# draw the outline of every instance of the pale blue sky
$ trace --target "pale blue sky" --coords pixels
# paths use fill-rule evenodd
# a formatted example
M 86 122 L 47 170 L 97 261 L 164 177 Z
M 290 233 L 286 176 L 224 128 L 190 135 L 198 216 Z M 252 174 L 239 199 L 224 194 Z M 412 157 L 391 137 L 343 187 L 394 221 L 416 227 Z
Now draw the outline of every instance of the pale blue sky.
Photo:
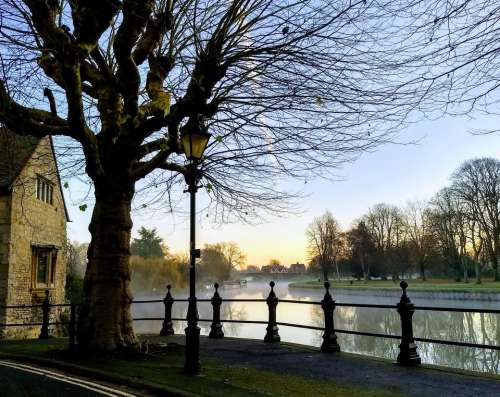
M 462 118 L 447 118 L 436 121 L 425 121 L 414 124 L 400 135 L 399 141 L 419 140 L 419 144 L 401 145 L 390 144 L 379 147 L 377 151 L 363 154 L 357 161 L 347 165 L 339 172 L 345 179 L 335 182 L 319 179 L 306 183 L 297 181 L 297 187 L 309 195 L 302 202 L 302 214 L 283 218 L 269 217 L 264 222 L 256 226 L 238 224 L 222 225 L 213 225 L 201 213 L 199 217 L 198 245 L 230 240 L 238 243 L 248 256 L 248 264 L 263 265 L 271 258 L 276 258 L 286 265 L 297 261 L 303 262 L 307 260 L 305 233 L 307 226 L 312 219 L 329 209 L 346 229 L 355 219 L 376 203 L 384 202 L 402 206 L 409 200 L 429 198 L 447 183 L 452 172 L 466 159 L 486 156 L 500 158 L 500 135 L 470 135 L 470 129 L 498 128 L 499 118 L 484 117 L 474 120 Z M 156 227 L 168 246 L 175 252 L 187 252 L 189 232 L 185 214 L 167 214 L 158 212 L 153 215 L 133 213 L 134 235 L 139 227 Z M 87 230 L 92 208 L 84 212 L 79 211 L 77 203 L 67 200 L 72 223 L 67 226 L 70 239 L 83 242 L 91 239 Z M 72 180 L 69 194 L 76 200 L 80 195 L 81 185 Z M 202 202 L 204 192 L 200 191 L 199 195 Z M 186 194 L 185 201 L 187 208 L 188 198 Z

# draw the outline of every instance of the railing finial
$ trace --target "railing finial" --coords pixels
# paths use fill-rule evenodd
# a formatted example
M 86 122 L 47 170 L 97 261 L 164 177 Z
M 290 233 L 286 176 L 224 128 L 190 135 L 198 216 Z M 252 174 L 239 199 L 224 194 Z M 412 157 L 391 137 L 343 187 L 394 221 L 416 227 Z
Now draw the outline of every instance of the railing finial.
M 401 342 L 399 346 L 399 353 L 397 359 L 397 364 L 405 366 L 413 366 L 421 364 L 421 359 L 417 352 L 417 347 L 413 335 L 413 327 L 412 318 L 415 311 L 414 305 L 406 294 L 406 290 L 408 286 L 407 282 L 403 280 L 399 283 L 403 291 L 400 301 L 397 305 L 397 310 L 400 316 L 401 324 Z
M 264 340 L 266 342 L 279 342 L 280 340 L 276 318 L 276 309 L 279 301 L 274 291 L 275 282 L 271 281 L 269 284 L 271 288 L 271 290 L 266 300 L 268 307 L 269 318 L 268 319 L 268 325 L 266 329 L 266 334 Z
M 164 306 L 164 320 L 162 324 L 162 328 L 160 332 L 160 336 L 164 336 L 173 335 L 174 333 L 173 325 L 172 320 L 172 308 L 174 301 L 174 299 L 171 294 L 171 286 L 169 283 L 166 288 L 167 288 L 167 294 L 163 300 Z
M 406 291 L 408 287 L 408 283 L 404 280 L 400 282 L 400 286 L 403 292 L 401 297 L 400 302 L 403 303 L 408 304 L 406 303 L 411 303 L 411 301 L 408 296 Z
M 406 296 L 406 290 L 408 286 L 408 283 L 404 280 L 403 279 L 400 283 L 400 287 L 402 288 L 404 296 L 405 294 Z
M 330 293 L 330 284 L 328 281 L 324 281 L 324 286 L 326 290 L 324 297 L 321 303 L 324 315 L 324 328 L 323 341 L 321 347 L 321 352 L 340 352 L 340 347 L 337 341 L 337 337 L 335 333 L 334 322 L 334 312 L 336 304 L 332 297 Z
M 211 299 L 211 303 L 213 308 L 213 318 L 211 326 L 211 330 L 209 334 L 209 338 L 219 339 L 225 337 L 222 329 L 222 325 L 220 317 L 220 312 L 222 301 L 223 301 L 221 297 L 218 292 L 219 284 L 214 282 L 215 293 Z

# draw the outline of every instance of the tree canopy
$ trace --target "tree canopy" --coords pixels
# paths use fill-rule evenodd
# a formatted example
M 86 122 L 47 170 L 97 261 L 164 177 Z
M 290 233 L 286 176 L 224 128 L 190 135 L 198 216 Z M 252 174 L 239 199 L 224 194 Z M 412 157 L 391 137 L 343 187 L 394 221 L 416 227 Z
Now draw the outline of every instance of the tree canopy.
M 131 244 L 131 254 L 134 255 L 140 256 L 144 258 L 151 257 L 163 257 L 166 253 L 166 248 L 163 243 L 163 239 L 157 235 L 157 231 L 156 228 L 150 229 L 144 228 L 146 227 L 141 227 L 138 232 L 139 234 L 139 238 L 134 238 Z
M 297 195 L 280 183 L 283 178 L 307 178 L 326 174 L 382 143 L 390 141 L 416 110 L 426 110 L 427 97 L 445 104 L 443 90 L 454 94 L 450 100 L 475 101 L 474 90 L 461 90 L 471 66 L 487 66 L 491 55 L 498 53 L 494 38 L 498 35 L 491 18 L 496 4 L 492 1 L 450 1 L 443 7 L 435 1 L 371 0 L 228 0 L 130 0 L 72 1 L 4 0 L 0 5 L 0 122 L 18 135 L 59 136 L 67 172 L 87 174 L 96 197 L 89 229 L 92 235 L 85 281 L 85 294 L 78 331 L 80 345 L 109 350 L 136 343 L 130 312 L 130 241 L 132 200 L 145 196 L 171 205 L 187 171 L 179 140 L 180 134 L 207 127 L 213 134 L 201 169 L 202 181 L 220 220 L 232 216 L 252 217 L 257 209 L 277 212 L 286 210 L 286 202 Z M 494 77 L 481 87 L 484 99 L 496 86 Z M 475 9 L 482 16 L 472 17 Z

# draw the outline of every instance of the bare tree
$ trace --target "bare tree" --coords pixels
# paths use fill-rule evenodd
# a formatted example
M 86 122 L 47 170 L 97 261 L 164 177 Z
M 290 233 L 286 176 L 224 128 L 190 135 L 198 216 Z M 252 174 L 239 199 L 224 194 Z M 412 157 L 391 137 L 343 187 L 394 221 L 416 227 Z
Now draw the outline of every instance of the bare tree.
M 354 261 L 358 261 L 365 281 L 368 281 L 370 277 L 370 270 L 372 258 L 371 257 L 375 251 L 375 247 L 372 236 L 365 225 L 364 221 L 360 221 L 352 229 L 347 232 L 347 238 L 351 252 L 351 255 Z
M 462 115 L 479 111 L 487 114 L 498 115 L 500 70 L 498 66 L 500 59 L 500 32 L 498 28 L 499 15 L 498 2 L 494 0 L 420 0 L 412 3 L 412 12 L 407 12 L 406 17 L 412 19 L 412 28 L 414 32 L 415 43 L 420 43 L 413 65 L 420 71 L 417 78 L 430 82 L 428 100 L 425 106 L 428 111 Z M 500 129 L 494 129 L 497 133 Z
M 199 269 L 200 276 L 207 281 L 222 283 L 230 278 L 232 268 L 231 265 L 223 251 L 223 246 L 219 243 L 214 244 L 205 244 L 202 251 Z
M 475 217 L 468 217 L 469 241 L 472 249 L 474 265 L 475 267 L 476 284 L 481 284 L 482 280 L 481 277 L 481 273 L 484 266 L 483 260 L 484 256 L 485 246 L 485 240 L 484 233 L 481 229 L 479 223 Z
M 394 280 L 408 268 L 407 247 L 407 229 L 402 211 L 395 206 L 382 203 L 376 205 L 369 209 L 368 213 L 362 218 L 369 232 L 372 236 L 379 259 L 381 265 L 387 266 L 391 269 Z
M 230 265 L 231 269 L 236 270 L 243 270 L 246 266 L 246 260 L 247 258 L 245 253 L 240 248 L 237 243 L 233 242 L 222 242 L 218 244 L 226 259 Z
M 412 251 L 412 257 L 415 261 L 422 281 L 426 281 L 426 276 L 425 269 L 428 262 L 434 249 L 434 242 L 432 234 L 432 228 L 430 218 L 430 214 L 427 203 L 420 201 L 408 202 L 404 212 L 404 221 L 408 235 L 409 244 Z
M 219 216 L 254 214 L 253 209 L 284 210 L 282 201 L 295 195 L 279 189 L 279 178 L 285 176 L 304 179 L 354 159 L 361 152 L 389 140 L 427 91 L 422 81 L 408 80 L 401 55 L 411 43 L 395 33 L 394 26 L 401 26 L 395 9 L 406 2 L 383 1 L 271 0 L 170 0 L 34 1 L 4 0 L 0 6 L 0 122 L 17 134 L 38 136 L 59 135 L 71 169 L 88 174 L 96 200 L 89 228 L 92 238 L 88 253 L 88 265 L 85 278 L 85 295 L 78 329 L 80 346 L 108 350 L 136 344 L 130 311 L 131 300 L 129 256 L 132 200 L 158 187 L 157 200 L 171 199 L 186 172 L 179 144 L 179 133 L 201 128 L 205 121 L 216 136 L 208 148 L 203 169 L 204 185 L 214 201 Z
M 309 258 L 314 258 L 321 269 L 325 281 L 328 281 L 328 276 L 332 268 L 335 267 L 337 272 L 337 276 L 339 279 L 338 258 L 341 251 L 342 241 L 341 230 L 338 222 L 329 211 L 323 215 L 315 218 L 309 226 L 306 232 L 308 246 Z
M 467 161 L 455 172 L 452 178 L 452 189 L 457 198 L 458 198 L 468 205 L 471 210 L 471 214 L 479 223 L 488 241 L 486 246 L 489 250 L 489 255 L 494 271 L 494 280 L 499 282 L 500 278 L 498 267 L 500 259 L 500 161 L 492 158 L 483 158 L 473 160 Z
M 430 218 L 432 227 L 432 231 L 442 255 L 448 263 L 448 265 L 454 268 L 459 279 L 460 277 L 460 270 L 463 262 L 462 255 L 463 239 L 461 239 L 462 222 L 463 218 L 457 206 L 458 201 L 450 188 L 442 188 L 431 201 L 431 207 Z

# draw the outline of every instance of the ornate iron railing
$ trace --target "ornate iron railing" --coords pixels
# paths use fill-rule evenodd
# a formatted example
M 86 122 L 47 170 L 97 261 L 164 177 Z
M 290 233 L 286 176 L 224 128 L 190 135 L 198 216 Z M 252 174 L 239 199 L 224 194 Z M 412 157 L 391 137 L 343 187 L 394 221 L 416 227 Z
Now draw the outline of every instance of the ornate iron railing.
M 417 352 L 416 342 L 422 342 L 485 349 L 500 350 L 500 346 L 494 345 L 439 339 L 415 337 L 413 333 L 413 316 L 416 311 L 437 311 L 475 313 L 500 314 L 500 309 L 483 309 L 425 306 L 415 306 L 411 301 L 406 292 L 408 285 L 405 281 L 400 282 L 402 293 L 399 303 L 392 305 L 353 303 L 336 303 L 330 293 L 330 284 L 325 282 L 325 295 L 321 301 L 307 301 L 283 299 L 279 299 L 274 292 L 275 283 L 271 281 L 270 285 L 271 291 L 266 299 L 223 299 L 218 292 L 219 285 L 215 284 L 215 293 L 211 299 L 198 299 L 198 302 L 206 302 L 211 303 L 213 310 L 212 319 L 200 318 L 199 322 L 211 322 L 209 338 L 224 338 L 222 323 L 254 324 L 266 325 L 265 342 L 271 343 L 280 342 L 279 326 L 293 327 L 323 332 L 323 340 L 320 350 L 324 352 L 333 352 L 340 351 L 336 333 L 400 340 L 397 362 L 402 365 L 413 365 L 420 364 L 421 360 Z M 334 327 L 334 314 L 336 307 L 351 307 L 396 310 L 400 316 L 401 328 L 401 335 L 339 329 Z M 0 327 L 18 327 L 41 326 L 39 339 L 49 338 L 49 327 L 53 325 L 67 325 L 68 329 L 70 349 L 75 347 L 76 324 L 78 304 L 51 304 L 48 289 L 43 304 L 35 305 L 0 306 L 0 309 L 15 309 L 38 308 L 42 310 L 42 322 L 0 324 Z M 319 306 L 323 309 L 324 323 L 323 327 L 277 321 L 276 316 L 279 303 L 284 303 Z M 268 307 L 268 321 L 221 319 L 220 312 L 222 304 L 233 302 L 251 302 L 266 303 Z M 161 336 L 174 335 L 173 321 L 186 321 L 185 318 L 172 318 L 172 307 L 177 302 L 188 302 L 188 299 L 176 299 L 172 296 L 170 284 L 164 299 L 150 300 L 134 300 L 134 304 L 164 303 L 164 317 L 144 317 L 134 318 L 134 321 L 162 321 Z M 68 307 L 70 312 L 70 321 L 50 321 L 50 310 L 56 307 Z

